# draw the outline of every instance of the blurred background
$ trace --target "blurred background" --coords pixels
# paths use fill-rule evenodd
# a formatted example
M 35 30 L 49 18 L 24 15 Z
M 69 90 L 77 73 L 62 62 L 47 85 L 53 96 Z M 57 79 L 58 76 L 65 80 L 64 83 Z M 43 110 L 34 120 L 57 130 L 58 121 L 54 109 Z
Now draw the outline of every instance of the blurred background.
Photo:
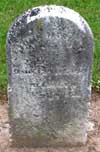
M 43 5 L 55 4 L 56 5 L 62 5 L 70 8 L 80 13 L 80 15 L 84 17 L 89 24 L 93 32 L 94 36 L 95 49 L 94 50 L 94 58 L 93 69 L 92 82 L 91 82 L 94 89 L 95 89 L 98 91 L 100 91 L 100 0 L 0 0 L 0 98 L 1 100 L 2 96 L 6 96 L 7 82 L 7 75 L 6 56 L 6 39 L 7 33 L 11 24 L 15 19 L 15 18 L 28 9 L 36 6 Z

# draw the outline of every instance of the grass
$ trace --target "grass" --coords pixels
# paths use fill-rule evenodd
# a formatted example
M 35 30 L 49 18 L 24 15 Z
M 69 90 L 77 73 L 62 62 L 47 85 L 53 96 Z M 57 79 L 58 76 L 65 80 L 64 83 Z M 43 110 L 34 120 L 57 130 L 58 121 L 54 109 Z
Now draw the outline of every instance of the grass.
M 7 77 L 6 58 L 6 45 L 5 47 L 6 41 L 6 35 L 9 28 L 9 27 L 16 17 L 20 15 L 22 13 L 29 8 L 30 8 L 41 5 L 51 4 L 62 5 L 73 9 L 76 11 L 77 11 L 86 19 L 90 26 L 92 30 L 94 35 L 95 47 L 94 55 L 93 74 L 93 78 L 92 76 L 93 82 L 93 86 L 97 88 L 98 89 L 100 89 L 100 0 L 0 0 L 0 95 L 5 89 L 6 91 L 7 83 Z

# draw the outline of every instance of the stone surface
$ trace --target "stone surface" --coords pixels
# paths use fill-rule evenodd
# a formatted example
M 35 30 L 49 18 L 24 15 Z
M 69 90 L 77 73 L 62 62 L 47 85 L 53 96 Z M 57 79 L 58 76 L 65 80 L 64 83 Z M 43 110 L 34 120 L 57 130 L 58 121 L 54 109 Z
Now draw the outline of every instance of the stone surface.
M 91 79 L 91 69 L 93 54 L 93 37 L 90 29 L 88 25 L 84 19 L 77 13 L 70 9 L 64 7 L 56 6 L 45 6 L 43 7 L 39 7 L 29 10 L 15 20 L 8 33 L 7 40 L 7 52 L 8 72 L 9 82 L 8 87 L 9 109 L 10 122 L 13 141 L 18 145 L 35 146 L 64 146 L 69 144 L 74 145 L 79 144 L 77 143 L 83 144 L 87 141 L 87 133 L 89 125 L 89 111 L 91 91 L 90 81 Z

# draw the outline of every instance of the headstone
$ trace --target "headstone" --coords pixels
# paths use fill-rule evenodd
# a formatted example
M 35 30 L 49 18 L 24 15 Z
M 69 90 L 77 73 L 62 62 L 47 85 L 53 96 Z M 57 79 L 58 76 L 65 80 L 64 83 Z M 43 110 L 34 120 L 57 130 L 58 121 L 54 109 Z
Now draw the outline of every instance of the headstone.
M 64 146 L 69 144 L 74 145 L 79 144 L 77 143 L 84 144 L 87 140 L 87 133 L 89 125 L 89 111 L 91 91 L 90 83 L 91 77 L 91 69 L 93 54 L 93 38 L 92 33 L 88 25 L 84 19 L 77 13 L 71 9 L 60 6 L 54 6 L 50 6 L 36 7 L 26 12 L 15 20 L 8 33 L 7 40 L 7 51 L 8 71 L 9 83 L 8 88 L 9 108 L 9 112 L 12 136 L 13 142 L 17 144 L 23 146 L 23 145 L 30 146 L 28 145 L 37 146 Z

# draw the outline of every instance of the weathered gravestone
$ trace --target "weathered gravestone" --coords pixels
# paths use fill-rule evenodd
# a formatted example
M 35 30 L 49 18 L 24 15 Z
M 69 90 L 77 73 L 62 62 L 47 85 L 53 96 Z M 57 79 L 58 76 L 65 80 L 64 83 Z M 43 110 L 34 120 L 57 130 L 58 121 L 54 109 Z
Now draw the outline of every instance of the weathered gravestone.
M 46 6 L 34 8 L 25 12 L 22 16 L 18 17 L 11 27 L 8 33 L 7 42 L 7 52 L 8 68 L 9 84 L 8 88 L 9 104 L 9 109 L 11 129 L 13 141 L 20 145 L 51 146 L 62 146 L 66 145 L 71 144 L 85 143 L 87 139 L 88 123 L 89 115 L 90 96 L 91 94 L 90 90 L 91 68 L 93 52 L 93 39 L 91 31 L 88 25 L 84 19 L 77 13 L 70 9 L 64 7 L 56 6 Z

